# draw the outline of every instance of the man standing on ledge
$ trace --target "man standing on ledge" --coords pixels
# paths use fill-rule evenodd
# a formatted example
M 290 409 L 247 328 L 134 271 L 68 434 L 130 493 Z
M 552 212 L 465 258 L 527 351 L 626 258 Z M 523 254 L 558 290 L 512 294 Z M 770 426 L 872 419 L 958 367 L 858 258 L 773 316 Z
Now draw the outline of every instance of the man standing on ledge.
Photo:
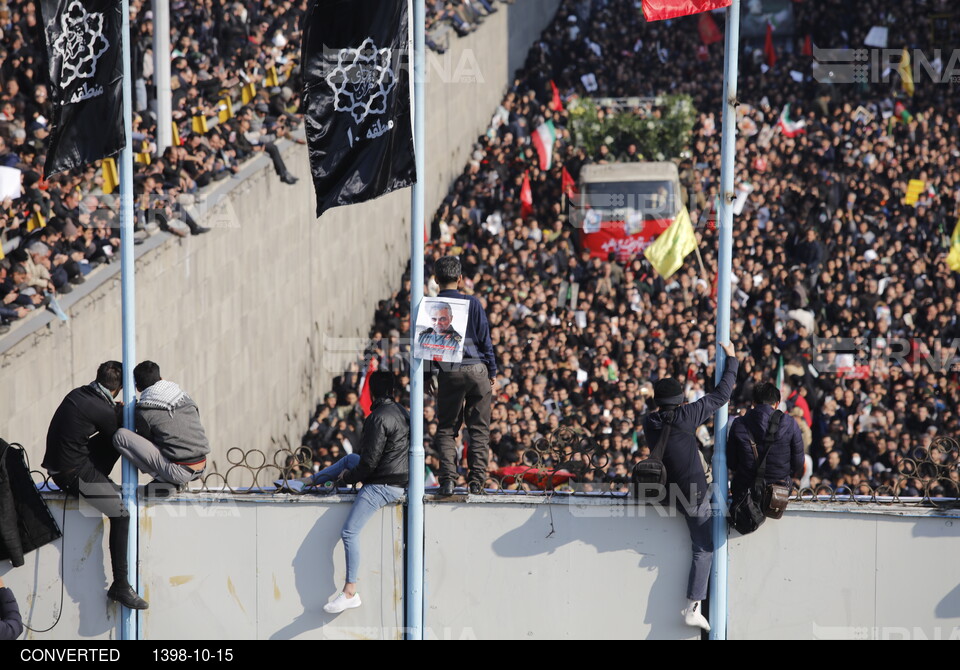
M 121 488 L 108 477 L 120 455 L 113 447 L 112 440 L 118 429 L 122 406 L 114 401 L 122 387 L 122 364 L 116 361 L 108 361 L 99 366 L 95 382 L 73 390 L 65 397 L 53 417 L 48 430 L 45 455 L 42 464 L 58 487 L 68 495 L 82 498 L 110 519 L 109 547 L 114 579 L 107 597 L 131 609 L 147 609 L 148 605 L 128 583 L 127 541 L 130 519 L 122 498 Z
M 688 606 L 681 612 L 687 625 L 696 626 L 708 631 L 711 627 L 702 613 L 701 602 L 707 595 L 714 548 L 712 532 L 712 509 L 710 493 L 696 435 L 697 428 L 708 421 L 718 409 L 728 402 L 734 388 L 739 365 L 732 344 L 726 343 L 721 345 L 727 356 L 725 370 L 719 386 L 711 393 L 691 404 L 684 404 L 683 390 L 679 382 L 672 378 L 660 379 L 654 386 L 654 398 L 659 410 L 648 415 L 644 422 L 644 431 L 650 448 L 658 443 L 663 430 L 670 429 L 662 459 L 667 473 L 668 497 L 676 500 L 677 507 L 686 520 L 693 548 L 693 559 L 689 575 L 687 592 Z
M 441 456 L 439 479 L 441 496 L 452 496 L 458 476 L 455 438 L 464 422 L 469 433 L 468 456 L 469 473 L 467 479 L 470 494 L 482 494 L 487 473 L 489 432 L 492 397 L 496 390 L 496 378 L 497 368 L 491 340 L 489 323 L 483 307 L 478 298 L 461 294 L 462 274 L 460 259 L 454 255 L 438 259 L 434 267 L 434 276 L 440 288 L 439 297 L 469 301 L 468 320 L 464 340 L 463 359 L 461 363 L 434 363 L 440 370 L 437 381 L 438 428 L 435 440 Z

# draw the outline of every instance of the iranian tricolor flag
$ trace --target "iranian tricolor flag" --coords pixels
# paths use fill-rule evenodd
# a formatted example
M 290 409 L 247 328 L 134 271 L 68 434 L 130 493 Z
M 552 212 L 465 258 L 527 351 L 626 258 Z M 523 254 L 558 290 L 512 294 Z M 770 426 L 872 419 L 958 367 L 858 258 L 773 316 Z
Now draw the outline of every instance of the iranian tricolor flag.
M 556 132 L 552 121 L 548 121 L 540 125 L 535 132 L 532 139 L 539 156 L 540 169 L 546 171 L 550 170 L 552 166 L 553 154 L 553 150 L 556 139 Z
M 801 119 L 796 121 L 792 120 L 790 116 L 790 103 L 784 107 L 779 119 L 778 126 L 784 135 L 791 138 L 795 137 L 800 134 L 805 133 L 805 121 Z
M 732 4 L 732 0 L 643 0 L 643 12 L 647 21 L 656 21 L 681 17 L 727 7 Z

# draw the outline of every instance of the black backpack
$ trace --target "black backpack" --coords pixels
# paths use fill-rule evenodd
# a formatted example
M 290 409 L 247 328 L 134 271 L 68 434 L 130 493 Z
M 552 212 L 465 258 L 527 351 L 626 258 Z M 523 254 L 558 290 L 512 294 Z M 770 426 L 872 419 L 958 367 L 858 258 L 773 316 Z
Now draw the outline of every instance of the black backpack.
M 763 442 L 765 448 L 762 460 L 759 456 L 755 443 L 751 440 L 755 456 L 758 460 L 756 476 L 753 484 L 742 496 L 739 500 L 733 501 L 729 516 L 730 524 L 742 535 L 747 535 L 757 530 L 764 522 L 768 515 L 765 511 L 768 505 L 765 479 L 766 461 L 779 429 L 781 419 L 784 415 L 783 411 L 775 410 L 771 416 Z
M 665 498 L 667 478 L 666 468 L 662 460 L 673 424 L 672 418 L 662 431 L 659 441 L 647 459 L 636 464 L 633 469 L 633 479 L 636 499 L 647 502 L 659 502 Z

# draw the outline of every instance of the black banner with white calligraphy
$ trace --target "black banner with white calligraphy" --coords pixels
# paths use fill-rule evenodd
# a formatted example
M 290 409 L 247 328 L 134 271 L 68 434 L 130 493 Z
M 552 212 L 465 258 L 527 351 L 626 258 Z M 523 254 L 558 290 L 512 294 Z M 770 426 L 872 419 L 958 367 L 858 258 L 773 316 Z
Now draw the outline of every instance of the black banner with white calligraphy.
M 121 33 L 122 17 L 120 0 L 40 0 L 39 4 L 44 25 L 53 107 L 53 126 L 45 167 L 46 175 L 78 167 L 118 153 L 125 145 L 122 116 L 122 88 L 123 71 Z
M 364 202 L 415 183 L 416 175 L 410 104 L 409 42 L 407 0 L 312 0 L 303 25 L 303 65 L 305 122 L 312 176 L 317 196 L 317 216 L 333 207 Z

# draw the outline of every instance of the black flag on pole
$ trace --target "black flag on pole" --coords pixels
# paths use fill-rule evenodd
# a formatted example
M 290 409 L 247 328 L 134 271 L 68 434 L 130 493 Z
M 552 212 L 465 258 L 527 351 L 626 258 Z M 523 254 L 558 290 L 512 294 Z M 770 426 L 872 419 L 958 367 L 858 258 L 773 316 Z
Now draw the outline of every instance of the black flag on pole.
M 122 115 L 122 89 L 123 69 L 121 34 L 122 16 L 120 0 L 39 0 L 49 65 L 50 95 L 53 106 L 53 129 L 50 139 L 45 168 L 46 175 L 81 166 L 118 153 L 125 145 Z
M 364 202 L 416 182 L 414 149 L 411 122 L 407 0 L 313 0 L 304 20 L 302 62 L 304 85 L 305 122 L 311 168 L 317 199 L 317 216 L 333 207 Z

